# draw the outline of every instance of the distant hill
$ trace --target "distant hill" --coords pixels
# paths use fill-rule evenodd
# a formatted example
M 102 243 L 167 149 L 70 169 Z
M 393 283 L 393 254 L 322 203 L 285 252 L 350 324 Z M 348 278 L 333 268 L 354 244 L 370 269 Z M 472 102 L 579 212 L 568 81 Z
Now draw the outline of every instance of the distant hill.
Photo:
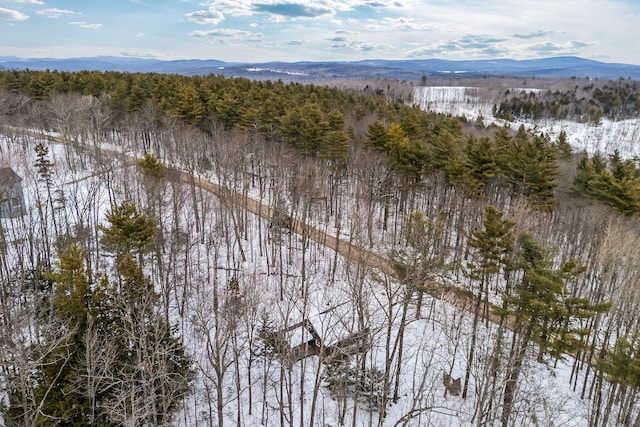
M 640 66 L 627 64 L 607 63 L 575 57 L 556 57 L 543 59 L 523 60 L 504 59 L 484 60 L 452 61 L 435 59 L 423 60 L 393 61 L 386 60 L 372 61 L 360 61 L 353 63 L 366 65 L 407 70 L 422 71 L 439 74 L 448 74 L 504 76 L 557 77 L 586 77 L 612 79 L 621 77 L 626 78 L 630 77 L 636 79 L 640 78 Z
M 345 62 L 306 62 L 232 63 L 215 60 L 184 60 L 164 61 L 152 59 L 121 57 L 94 57 L 65 59 L 0 57 L 0 68 L 15 69 L 74 71 L 87 70 L 104 71 L 172 73 L 190 75 L 220 74 L 227 76 L 245 77 L 258 80 L 313 81 L 337 78 L 370 78 L 419 79 L 423 76 L 465 76 L 503 76 L 565 78 L 570 77 L 587 77 L 605 79 L 630 78 L 636 80 L 640 79 L 640 65 L 608 63 L 574 57 L 560 57 L 530 60 L 501 59 L 452 61 L 436 59 L 414 60 L 368 60 Z
M 32 58 L 0 57 L 0 67 L 8 69 L 54 70 L 63 71 L 80 71 L 84 70 L 101 71 L 144 72 L 174 73 L 183 74 L 192 74 L 194 70 L 201 69 L 212 70 L 227 63 L 215 60 L 187 60 L 163 61 L 151 59 L 100 56 L 96 57 L 70 58 L 65 59 L 45 58 Z

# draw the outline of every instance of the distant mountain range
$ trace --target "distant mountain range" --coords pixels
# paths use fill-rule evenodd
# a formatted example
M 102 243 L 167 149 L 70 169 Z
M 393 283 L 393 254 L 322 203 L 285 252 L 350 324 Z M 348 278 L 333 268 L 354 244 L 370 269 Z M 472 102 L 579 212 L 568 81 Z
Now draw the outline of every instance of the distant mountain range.
M 344 62 L 302 62 L 234 63 L 215 60 L 179 60 L 169 61 L 124 57 L 94 57 L 65 59 L 0 57 L 0 68 L 17 69 L 72 71 L 90 70 L 103 71 L 174 73 L 188 75 L 199 75 L 214 74 L 263 80 L 276 80 L 305 82 L 341 78 L 383 78 L 415 80 L 427 77 L 513 76 L 520 77 L 546 77 L 550 78 L 585 77 L 604 79 L 630 78 L 636 80 L 640 79 L 640 65 L 608 63 L 574 57 L 559 57 L 530 60 L 501 59 L 452 61 L 435 59 L 415 60 L 368 60 Z

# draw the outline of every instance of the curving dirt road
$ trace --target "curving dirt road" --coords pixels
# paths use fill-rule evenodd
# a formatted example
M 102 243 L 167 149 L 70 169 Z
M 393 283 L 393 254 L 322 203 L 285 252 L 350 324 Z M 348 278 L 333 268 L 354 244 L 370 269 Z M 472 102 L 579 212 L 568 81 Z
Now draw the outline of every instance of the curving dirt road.
M 308 238 L 335 251 L 340 255 L 348 259 L 354 260 L 396 279 L 400 279 L 398 273 L 393 267 L 389 260 L 374 253 L 325 232 L 308 224 L 304 224 L 292 218 L 290 230 L 301 236 L 304 232 Z M 182 170 L 168 166 L 167 170 L 171 178 L 190 185 L 194 185 L 233 203 L 244 207 L 250 212 L 268 220 L 272 218 L 273 212 L 272 208 L 258 200 L 248 196 L 244 197 L 234 190 L 211 181 L 199 177 L 195 178 L 190 174 Z M 472 311 L 475 305 L 473 300 L 461 289 L 454 286 L 447 286 L 435 280 L 430 280 L 422 285 L 419 290 L 433 297 L 444 301 L 466 311 Z M 74 142 L 74 146 L 83 148 L 95 155 L 99 155 L 122 161 L 121 167 L 137 165 L 139 158 L 119 151 L 93 146 L 82 146 Z M 44 133 L 22 130 L 33 137 L 63 144 L 70 143 L 62 138 Z M 479 311 L 483 317 L 486 312 L 490 320 L 496 323 L 500 321 L 499 317 L 492 314 L 482 306 Z

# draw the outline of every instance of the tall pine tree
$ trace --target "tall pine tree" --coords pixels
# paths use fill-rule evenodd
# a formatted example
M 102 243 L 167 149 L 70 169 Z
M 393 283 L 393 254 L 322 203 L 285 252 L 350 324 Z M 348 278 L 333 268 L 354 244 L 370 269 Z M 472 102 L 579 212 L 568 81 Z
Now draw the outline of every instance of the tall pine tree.
M 508 427 L 512 413 L 514 396 L 525 357 L 529 346 L 532 341 L 539 345 L 538 360 L 542 361 L 546 352 L 557 358 L 568 352 L 576 351 L 584 342 L 581 338 L 589 332 L 582 327 L 582 321 L 610 308 L 609 303 L 591 304 L 587 299 L 572 297 L 567 288 L 567 283 L 585 270 L 573 261 L 569 261 L 559 268 L 554 267 L 552 254 L 529 234 L 524 234 L 519 238 L 521 250 L 518 265 L 523 276 L 520 285 L 515 287 L 511 295 L 503 295 L 504 307 L 497 311 L 502 314 L 512 316 L 514 320 L 514 335 L 503 395 L 503 409 L 501 420 L 503 427 Z
M 513 249 L 515 238 L 513 230 L 515 223 L 510 220 L 503 218 L 503 212 L 492 206 L 488 206 L 484 212 L 483 229 L 475 229 L 468 235 L 468 244 L 475 251 L 474 261 L 467 265 L 469 278 L 479 285 L 475 301 L 474 316 L 470 348 L 467 360 L 467 366 L 465 376 L 465 380 L 462 397 L 466 398 L 468 390 L 471 370 L 475 355 L 475 348 L 477 337 L 477 329 L 481 313 L 488 320 L 489 303 L 488 298 L 490 280 L 502 271 L 509 268 L 509 256 Z

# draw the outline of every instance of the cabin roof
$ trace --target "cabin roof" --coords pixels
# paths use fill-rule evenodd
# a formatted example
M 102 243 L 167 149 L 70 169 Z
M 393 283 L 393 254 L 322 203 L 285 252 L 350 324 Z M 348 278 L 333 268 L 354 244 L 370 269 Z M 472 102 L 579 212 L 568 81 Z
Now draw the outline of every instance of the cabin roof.
M 12 168 L 8 167 L 0 167 L 0 185 L 5 186 L 12 186 L 22 181 L 22 179 Z

